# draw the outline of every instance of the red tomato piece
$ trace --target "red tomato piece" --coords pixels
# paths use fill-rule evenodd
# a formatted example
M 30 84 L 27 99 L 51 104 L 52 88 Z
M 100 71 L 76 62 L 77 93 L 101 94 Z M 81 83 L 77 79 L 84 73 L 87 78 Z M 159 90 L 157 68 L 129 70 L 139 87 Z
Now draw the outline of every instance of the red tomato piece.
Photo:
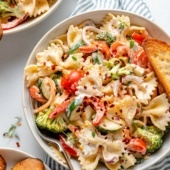
M 144 155 L 145 154 L 147 149 L 146 148 L 146 143 L 141 139 L 137 138 L 133 138 L 131 139 L 130 140 L 130 141 L 127 145 L 127 149 L 131 151 L 134 151 L 140 153 Z
M 79 81 L 83 76 L 83 75 L 82 71 L 73 71 L 68 75 L 66 76 L 61 79 L 61 85 L 64 89 L 70 93 L 74 94 L 77 89 L 77 86 Z
M 135 32 L 132 34 L 132 37 L 136 42 L 141 43 L 142 43 L 145 38 L 144 36 Z
M 61 135 L 60 136 L 60 141 L 62 145 L 66 152 L 68 152 L 71 156 L 76 157 L 78 157 L 77 151 L 72 147 L 69 146 L 66 142 L 65 138 Z

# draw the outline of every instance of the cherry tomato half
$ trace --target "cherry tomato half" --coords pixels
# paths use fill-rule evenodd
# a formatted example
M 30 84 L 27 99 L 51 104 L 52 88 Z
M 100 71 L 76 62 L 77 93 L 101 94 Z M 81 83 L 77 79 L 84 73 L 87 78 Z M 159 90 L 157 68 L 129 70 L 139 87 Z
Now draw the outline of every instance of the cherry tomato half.
M 75 93 L 76 89 L 77 91 L 77 86 L 79 81 L 83 76 L 83 75 L 82 71 L 73 71 L 68 75 L 66 76 L 61 79 L 61 85 L 64 89 L 70 93 Z

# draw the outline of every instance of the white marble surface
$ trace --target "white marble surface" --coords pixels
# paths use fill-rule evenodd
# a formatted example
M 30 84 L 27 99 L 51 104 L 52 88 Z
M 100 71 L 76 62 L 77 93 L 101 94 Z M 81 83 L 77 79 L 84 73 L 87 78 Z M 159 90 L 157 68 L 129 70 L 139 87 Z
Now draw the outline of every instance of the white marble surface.
M 3 137 L 3 133 L 7 131 L 11 125 L 16 121 L 15 117 L 17 116 L 22 117 L 22 126 L 17 129 L 17 133 L 20 137 L 20 148 L 17 149 L 22 150 L 42 159 L 44 159 L 46 155 L 35 140 L 30 131 L 28 127 L 25 119 L 23 110 L 22 105 L 21 90 L 23 71 L 25 65 L 29 55 L 36 44 L 43 35 L 56 24 L 64 19 L 68 18 L 71 12 L 74 8 L 76 4 L 77 0 L 64 0 L 57 10 L 47 19 L 39 24 L 27 30 L 21 32 L 14 35 L 10 35 L 4 36 L 0 44 L 0 90 L 1 88 L 0 97 L 0 147 L 6 147 L 17 148 L 16 143 L 16 139 L 8 139 Z M 150 9 L 155 23 L 159 24 L 170 36 L 170 18 L 168 15 L 169 11 L 170 1 L 168 0 L 164 0 L 160 1 L 156 0 L 144 0 L 148 5 Z

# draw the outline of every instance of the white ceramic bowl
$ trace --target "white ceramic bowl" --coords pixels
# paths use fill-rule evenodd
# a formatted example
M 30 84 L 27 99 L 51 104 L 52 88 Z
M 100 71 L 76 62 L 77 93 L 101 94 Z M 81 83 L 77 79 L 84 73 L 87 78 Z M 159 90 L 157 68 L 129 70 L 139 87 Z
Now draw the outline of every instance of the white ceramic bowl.
M 33 156 L 29 154 L 19 150 L 11 148 L 0 148 L 0 155 L 2 155 L 5 160 L 7 164 L 7 170 L 10 170 L 14 165 L 20 161 L 21 161 L 27 158 L 34 158 Z M 50 169 L 47 165 L 43 164 L 45 165 L 45 170 L 50 170 Z
M 41 51 L 47 47 L 48 46 L 48 42 L 58 36 L 66 32 L 69 26 L 69 25 L 73 24 L 76 25 L 87 19 L 92 19 L 96 23 L 100 23 L 101 19 L 109 12 L 116 15 L 126 15 L 130 17 L 131 23 L 137 25 L 146 27 L 146 28 L 153 37 L 160 39 L 167 42 L 168 43 L 170 43 L 170 39 L 169 37 L 158 25 L 151 21 L 145 18 L 138 15 L 123 11 L 117 10 L 98 10 L 96 11 L 89 12 L 82 14 L 78 15 L 74 17 L 68 19 L 58 24 L 45 34 L 35 47 L 29 57 L 27 64 L 28 65 L 34 62 L 35 56 L 36 53 Z M 34 127 L 33 118 L 32 107 L 30 98 L 28 90 L 25 85 L 23 80 L 23 87 L 22 91 L 23 95 L 23 104 L 28 125 L 37 141 L 40 145 L 45 151 L 45 152 L 55 160 L 62 164 L 56 157 L 53 153 L 49 146 L 40 138 L 36 131 Z M 137 170 L 142 170 L 146 169 L 150 166 L 162 159 L 170 150 L 170 135 L 166 135 L 168 136 L 165 136 L 165 140 L 163 145 L 160 150 L 155 153 L 149 157 L 149 159 L 140 164 L 135 166 L 130 169 Z M 74 166 L 76 170 L 80 169 L 78 163 L 74 161 Z
M 63 0 L 57 0 L 50 8 L 47 12 L 44 13 L 37 17 L 29 19 L 25 21 L 19 25 L 15 27 L 8 30 L 4 30 L 3 33 L 3 35 L 6 35 L 14 33 L 21 31 L 22 31 L 35 25 L 39 23 L 45 19 L 53 12 L 58 8 L 60 4 Z

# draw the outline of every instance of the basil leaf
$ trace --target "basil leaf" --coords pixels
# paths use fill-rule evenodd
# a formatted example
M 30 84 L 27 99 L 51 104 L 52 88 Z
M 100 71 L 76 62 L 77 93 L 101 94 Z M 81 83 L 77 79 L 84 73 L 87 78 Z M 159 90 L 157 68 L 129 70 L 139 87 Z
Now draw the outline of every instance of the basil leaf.
M 134 41 L 132 40 L 130 40 L 130 48 L 131 50 L 134 46 Z

